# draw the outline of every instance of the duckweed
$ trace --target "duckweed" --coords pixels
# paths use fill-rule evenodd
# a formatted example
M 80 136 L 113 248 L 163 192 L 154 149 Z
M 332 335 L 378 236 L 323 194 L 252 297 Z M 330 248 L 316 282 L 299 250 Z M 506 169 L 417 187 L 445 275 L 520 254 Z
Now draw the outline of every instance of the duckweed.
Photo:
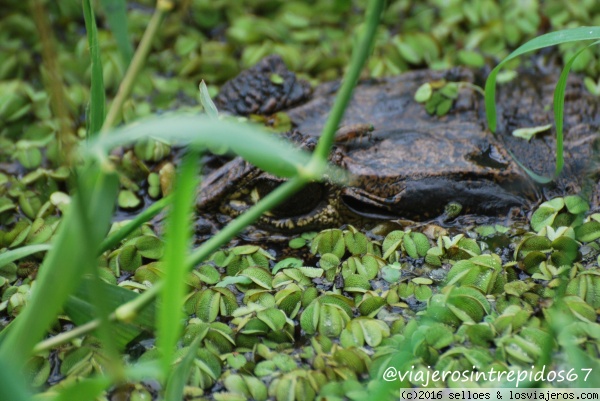
M 493 367 L 530 366 L 541 358 L 546 349 L 558 350 L 565 345 L 567 332 L 579 338 L 577 345 L 600 358 L 597 314 L 600 307 L 600 271 L 597 264 L 598 247 L 587 250 L 585 266 L 578 250 L 581 243 L 575 240 L 577 229 L 595 219 L 581 216 L 588 208 L 578 207 L 565 210 L 573 227 L 538 227 L 537 232 L 519 233 L 503 230 L 499 234 L 510 234 L 515 245 L 514 259 L 507 261 L 481 245 L 484 237 L 468 238 L 461 234 L 430 239 L 419 231 L 393 231 L 384 237 L 363 234 L 354 228 L 322 231 L 306 244 L 314 256 L 307 260 L 292 258 L 283 263 L 258 246 L 239 246 L 219 251 L 191 274 L 199 279 L 186 304 L 186 312 L 190 317 L 182 338 L 182 352 L 197 339 L 202 343 L 188 385 L 205 391 L 220 383 L 228 391 L 218 397 L 296 399 L 315 398 L 333 391 L 326 383 L 358 378 L 357 391 L 366 391 L 368 384 L 359 378 L 370 370 L 373 378 L 384 360 L 402 354 L 414 359 L 417 369 L 475 369 L 485 371 Z M 94 372 L 88 362 L 101 357 L 103 351 L 91 336 L 81 344 L 65 350 L 61 370 L 65 376 L 86 376 Z M 123 241 L 118 249 L 109 253 L 109 261 L 127 252 L 138 253 L 141 260 L 151 260 L 160 255 L 161 243 L 147 227 Z M 4 290 L 0 309 L 16 316 L 27 297 L 27 285 Z M 47 364 L 36 356 L 28 366 L 37 383 L 42 383 L 49 374 Z M 554 328 L 555 304 L 569 321 L 557 334 Z M 338 287 L 326 279 L 328 270 L 343 276 L 343 285 Z M 433 280 L 426 273 L 447 269 L 445 280 Z M 132 279 L 151 285 L 139 267 Z M 5 267 L 2 276 L 14 281 L 12 264 Z M 213 285 L 237 277 L 247 278 L 221 286 Z M 427 261 L 433 248 L 440 264 Z M 141 359 L 154 358 L 154 348 L 149 348 Z M 564 199 L 553 201 L 554 209 L 564 208 Z M 419 270 L 411 265 L 416 259 L 422 261 Z M 566 295 L 556 299 L 558 290 Z M 568 256 L 552 257 L 557 252 Z M 544 219 L 550 225 L 555 219 Z M 114 275 L 118 270 L 107 270 Z
M 300 400 L 364 397 L 371 385 L 396 356 L 417 371 L 528 368 L 545 356 L 574 345 L 596 361 L 600 358 L 600 267 L 600 214 L 587 215 L 588 206 L 580 197 L 564 197 L 544 202 L 530 218 L 531 231 L 525 233 L 499 226 L 474 227 L 474 234 L 432 235 L 417 228 L 379 236 L 349 227 L 302 234 L 288 243 L 293 257 L 281 261 L 275 252 L 255 245 L 234 246 L 218 251 L 190 274 L 188 284 L 192 289 L 184 309 L 189 318 L 180 343 L 178 364 L 196 340 L 200 341 L 185 395 L 196 398 L 215 388 L 227 391 L 210 395 L 215 399 Z M 288 66 L 314 82 L 337 78 L 346 65 L 355 34 L 345 30 L 358 25 L 363 3 L 317 1 L 309 6 L 298 2 L 262 1 L 238 4 L 200 0 L 190 3 L 186 16 L 191 22 L 182 26 L 180 14 L 168 18 L 156 45 L 165 50 L 152 56 L 130 103 L 124 108 L 124 121 L 132 121 L 153 111 L 182 107 L 197 112 L 200 106 L 189 106 L 201 77 L 208 81 L 208 92 L 216 93 L 218 85 L 269 53 L 281 54 Z M 60 128 L 51 118 L 49 95 L 40 90 L 40 76 L 30 77 L 37 61 L 27 50 L 35 47 L 36 30 L 24 7 L 11 0 L 16 11 L 0 18 L 0 123 L 0 161 L 13 162 L 25 173 L 20 177 L 0 173 L 0 250 L 51 242 L 61 214 L 70 206 L 64 191 L 71 170 L 57 166 L 59 147 L 54 137 Z M 421 2 L 391 1 L 365 74 L 374 77 L 396 74 L 411 67 L 482 66 L 549 26 L 554 30 L 573 24 L 600 25 L 596 3 L 587 0 L 572 8 L 567 0 L 552 0 L 544 2 L 436 1 Z M 124 291 L 144 292 L 161 274 L 162 240 L 146 225 L 100 257 L 102 279 Z M 148 140 L 112 158 L 121 178 L 120 208 L 137 208 L 143 204 L 141 182 L 148 181 L 148 194 L 154 199 L 169 194 L 174 174 L 174 165 L 166 160 L 172 150 L 164 143 Z M 86 40 L 81 34 L 80 8 L 57 2 L 48 6 L 67 41 L 59 43 L 58 58 L 70 87 L 67 94 L 74 130 L 83 137 L 88 67 Z M 0 313 L 5 320 L 18 316 L 29 297 L 42 256 L 33 253 L 18 263 L 0 265 Z M 55 350 L 63 382 L 76 380 L 106 369 L 107 357 L 99 342 L 91 335 Z M 415 95 L 431 115 L 448 113 L 460 88 L 460 82 L 425 83 Z M 101 29 L 106 87 L 113 96 L 125 68 L 109 32 Z M 45 353 L 32 357 L 26 368 L 33 386 L 46 386 L 53 367 Z M 597 91 L 598 47 L 586 50 L 573 67 L 587 74 L 586 87 Z M 159 357 L 151 342 L 131 342 L 131 358 L 143 362 Z M 133 8 L 129 22 L 136 42 L 149 17 L 143 6 Z M 510 237 L 508 257 L 484 245 L 493 236 Z M 149 397 L 154 391 L 135 383 L 130 399 Z M 567 58 L 580 49 L 577 44 L 560 46 L 560 57 Z M 123 327 L 133 338 L 149 328 L 132 325 Z M 75 57 L 67 57 L 70 48 L 75 48 Z M 448 383 L 434 382 L 430 385 L 447 387 Z M 175 74 L 185 80 L 168 79 Z

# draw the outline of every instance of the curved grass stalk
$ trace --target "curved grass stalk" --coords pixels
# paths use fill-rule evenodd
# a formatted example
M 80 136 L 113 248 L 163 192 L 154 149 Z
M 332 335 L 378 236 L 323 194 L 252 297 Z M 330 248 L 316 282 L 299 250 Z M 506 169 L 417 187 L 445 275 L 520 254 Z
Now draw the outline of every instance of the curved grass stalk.
M 83 3 L 83 11 L 87 35 L 91 61 L 91 70 L 90 103 L 87 112 L 87 138 L 92 137 L 100 131 L 105 117 L 105 105 L 106 101 L 100 50 L 94 12 L 90 0 L 85 0 Z
M 49 244 L 37 244 L 35 245 L 29 245 L 10 250 L 0 254 L 0 268 L 12 262 L 35 253 L 49 250 L 52 246 Z
M 189 251 L 189 245 L 193 230 L 189 221 L 189 215 L 193 212 L 194 196 L 199 174 L 199 160 L 200 152 L 193 148 L 186 153 L 183 159 L 178 177 L 175 182 L 175 189 L 173 193 L 173 204 L 168 217 L 165 236 L 166 240 L 165 253 L 161 261 L 164 267 L 165 275 L 161 293 L 161 306 L 158 310 L 157 321 L 157 346 L 161 355 L 161 364 L 163 376 L 167 377 L 172 361 L 177 341 L 183 328 L 181 323 L 185 317 L 181 308 L 186 291 L 185 277 L 188 271 L 185 265 L 186 256 Z
M 158 214 L 167 206 L 169 205 L 172 199 L 169 195 L 157 201 L 140 213 L 133 219 L 125 225 L 107 237 L 102 243 L 100 247 L 100 254 L 116 246 L 121 241 L 135 230 Z
M 299 190 L 314 177 L 310 174 L 298 174 L 277 188 L 266 196 L 262 200 L 231 222 L 216 235 L 204 243 L 189 256 L 185 264 L 186 270 L 190 270 L 197 264 L 208 257 L 213 252 L 221 246 L 225 244 L 235 235 L 246 227 L 254 222 L 264 213 L 276 206 Z M 354 80 L 346 79 L 344 84 L 345 90 L 340 92 L 338 97 L 344 95 L 349 97 L 370 47 L 383 5 L 383 0 L 371 0 L 369 8 L 369 17 L 361 46 L 357 51 L 360 56 L 353 57 L 353 64 L 349 70 L 356 74 Z M 161 280 L 132 301 L 122 305 L 107 318 L 111 321 L 131 321 L 142 308 L 153 300 L 162 289 L 165 282 Z M 51 348 L 96 329 L 100 322 L 96 319 L 70 332 L 63 333 L 36 345 L 35 350 L 39 351 Z M 337 111 L 337 117 L 331 117 L 328 121 L 329 126 L 336 127 L 343 114 L 340 104 L 345 107 L 348 102 L 336 101 Z M 328 150 L 333 137 L 329 138 L 326 132 L 320 142 L 320 149 Z M 327 157 L 327 152 L 323 157 L 320 150 L 313 155 L 312 160 L 322 164 Z
M 600 43 L 600 40 L 581 49 L 567 61 L 563 69 L 555 89 L 553 103 L 555 120 L 556 146 L 555 156 L 556 154 L 555 170 L 552 176 L 548 177 L 538 174 L 521 163 L 511 151 L 506 149 L 519 166 L 531 177 L 537 182 L 541 184 L 545 184 L 550 182 L 557 178 L 561 172 L 564 166 L 564 135 L 563 131 L 564 111 L 564 96 L 569 72 L 576 58 L 585 50 L 590 47 Z
M 515 50 L 492 70 L 486 82 L 485 89 L 485 100 L 486 114 L 490 130 L 495 133 L 497 126 L 497 121 L 495 101 L 496 77 L 500 70 L 508 61 L 528 52 L 555 45 L 576 41 L 600 39 L 600 27 L 581 27 L 562 31 L 549 33 L 533 39 Z M 568 74 L 576 58 L 587 48 L 600 43 L 600 41 L 596 41 L 580 50 L 566 62 L 558 81 L 554 95 L 554 109 L 556 132 L 556 159 L 555 170 L 552 176 L 548 177 L 537 174 L 525 166 L 517 159 L 513 153 L 509 152 L 518 165 L 522 168 L 537 182 L 543 184 L 553 181 L 560 173 L 564 165 L 563 146 L 563 130 L 564 96 Z
M 306 182 L 301 178 L 293 178 L 277 188 L 243 214 L 232 221 L 221 231 L 198 248 L 188 257 L 185 263 L 186 272 L 190 270 L 197 264 L 209 256 L 219 247 L 227 243 L 233 236 L 256 220 L 264 213 L 277 205 L 282 197 L 298 191 Z M 117 310 L 109 315 L 109 320 L 128 322 L 134 319 L 137 313 L 152 301 L 162 289 L 165 280 L 160 280 L 152 287 L 129 302 L 120 306 Z M 100 319 L 95 319 L 68 332 L 62 333 L 39 343 L 35 346 L 34 351 L 38 352 L 49 349 L 96 330 L 100 323 Z
M 372 49 L 372 45 L 384 4 L 384 0 L 370 0 L 366 14 L 366 19 L 365 30 L 360 39 L 358 47 L 353 52 L 349 69 L 343 79 L 342 86 L 337 95 L 329 116 L 325 124 L 320 138 L 314 152 L 314 157 L 321 160 L 326 160 L 328 156 L 334 141 L 335 133 L 341 121 L 348 104 L 351 99 L 353 90 L 360 76 L 360 73 Z
M 154 13 L 137 49 L 128 68 L 124 78 L 110 107 L 100 131 L 102 135 L 106 134 L 110 128 L 117 124 L 124 104 L 132 91 L 135 80 L 142 68 L 148 55 L 153 39 L 157 33 L 162 21 L 166 15 L 173 7 L 173 2 L 166 0 L 158 0 Z
M 343 115 L 344 109 L 348 103 L 350 96 L 371 46 L 383 5 L 383 0 L 372 0 L 369 4 L 367 26 L 364 32 L 348 73 L 338 96 L 346 99 L 336 100 L 335 109 L 325 128 L 324 133 L 308 166 L 301 164 L 292 164 L 293 168 L 287 171 L 292 177 L 265 197 L 259 202 L 226 226 L 223 230 L 196 249 L 185 261 L 185 271 L 190 270 L 198 263 L 206 258 L 219 247 L 225 244 L 240 231 L 255 221 L 265 212 L 272 209 L 300 189 L 311 180 L 316 178 L 316 173 L 321 173 L 326 163 L 327 156 L 333 142 L 333 135 Z M 132 301 L 122 305 L 108 316 L 108 321 L 128 321 L 135 317 L 139 310 L 152 301 L 165 285 L 165 281 L 161 280 L 151 288 L 137 297 Z M 58 335 L 51 339 L 38 343 L 33 350 L 38 351 L 61 344 L 75 337 L 95 330 L 101 323 L 98 318 L 72 331 Z M 114 121 L 107 118 L 104 127 L 110 127 Z M 103 146 L 99 146 L 94 149 L 98 152 Z M 250 152 L 250 156 L 256 157 L 257 154 Z M 277 169 L 282 170 L 280 164 Z M 102 145 L 107 145 L 110 140 Z
M 81 201 L 75 200 L 66 214 L 53 242 L 52 248 L 46 256 L 38 274 L 36 285 L 32 291 L 31 299 L 27 306 L 12 323 L 9 331 L 3 336 L 0 348 L 0 359 L 11 360 L 17 368 L 22 366 L 36 344 L 44 335 L 67 298 L 74 291 L 84 272 L 95 267 L 96 262 L 93 255 L 97 254 L 98 248 L 109 227 L 118 186 L 116 175 L 105 175 L 92 165 L 88 165 L 86 169 L 81 170 L 77 180 L 79 191 L 76 197 L 82 197 Z M 96 224 L 85 224 L 86 221 L 94 221 Z M 85 220 L 77 218 L 82 215 L 86 216 Z M 82 242 L 82 238 L 89 239 Z
M 75 138 L 72 125 L 73 121 L 67 106 L 67 97 L 65 92 L 64 81 L 56 55 L 55 37 L 51 28 L 49 18 L 45 8 L 45 2 L 41 0 L 35 0 L 31 2 L 32 12 L 32 16 L 37 28 L 41 45 L 43 63 L 49 76 L 43 81 L 50 96 L 50 107 L 59 124 L 59 129 L 56 133 L 56 138 L 61 149 L 61 157 L 65 157 L 63 161 L 69 162 L 70 158 L 71 150 Z

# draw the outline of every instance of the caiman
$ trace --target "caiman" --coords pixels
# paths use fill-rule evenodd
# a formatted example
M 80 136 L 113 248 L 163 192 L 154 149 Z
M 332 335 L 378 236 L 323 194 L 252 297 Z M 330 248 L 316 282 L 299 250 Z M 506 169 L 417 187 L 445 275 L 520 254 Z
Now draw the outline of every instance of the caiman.
M 483 96 L 471 87 L 483 84 L 482 75 L 461 67 L 446 71 L 417 70 L 390 78 L 365 80 L 358 83 L 341 125 L 342 134 L 329 160 L 349 171 L 349 183 L 343 187 L 325 183 L 311 183 L 284 203 L 261 218 L 257 225 L 270 230 L 294 232 L 382 220 L 399 220 L 425 221 L 437 218 L 443 224 L 455 216 L 447 210 L 459 211 L 462 216 L 490 216 L 523 215 L 535 204 L 556 195 L 585 193 L 590 195 L 593 207 L 598 207 L 598 168 L 594 163 L 600 120 L 597 99 L 587 93 L 580 79 L 571 77 L 566 92 L 564 126 L 566 163 L 563 173 L 552 185 L 538 186 L 508 153 L 507 148 L 529 168 L 541 174 L 553 174 L 555 141 L 553 129 L 528 141 L 510 135 L 517 128 L 536 127 L 551 123 L 553 94 L 558 75 L 533 70 L 497 87 L 498 127 L 496 136 L 487 129 Z M 324 83 L 314 90 L 288 70 L 278 56 L 271 56 L 224 85 L 215 101 L 219 110 L 239 115 L 259 114 L 268 115 L 284 110 L 296 129 L 288 137 L 310 150 L 320 134 L 339 87 L 339 82 Z M 203 181 L 198 202 L 199 211 L 233 217 L 243 212 L 283 181 L 236 158 L 209 174 Z M 441 80 L 470 83 L 462 87 L 450 111 L 442 116 L 431 115 L 413 97 L 422 83 Z

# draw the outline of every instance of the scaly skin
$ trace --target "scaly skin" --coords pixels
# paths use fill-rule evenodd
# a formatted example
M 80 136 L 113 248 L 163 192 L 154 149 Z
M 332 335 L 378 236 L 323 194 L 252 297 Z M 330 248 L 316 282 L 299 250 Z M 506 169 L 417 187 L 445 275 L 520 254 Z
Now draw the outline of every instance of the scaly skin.
M 573 77 L 565 106 L 565 171 L 555 186 L 538 187 L 505 151 L 507 147 L 530 167 L 545 174 L 553 170 L 553 135 L 535 137 L 530 143 L 510 136 L 513 129 L 543 125 L 552 121 L 551 111 L 544 109 L 551 101 L 556 77 L 545 75 L 501 85 L 498 90 L 499 115 L 501 122 L 498 136 L 493 136 L 486 128 L 483 100 L 479 94 L 468 88 L 460 89 L 457 100 L 446 116 L 430 116 L 414 99 L 414 93 L 422 83 L 440 80 L 475 82 L 474 74 L 465 68 L 448 71 L 415 71 L 391 78 L 360 83 L 357 87 L 337 137 L 339 142 L 329 160 L 350 172 L 349 184 L 343 188 L 327 183 L 314 183 L 282 205 L 261 218 L 257 225 L 275 231 L 294 232 L 334 227 L 346 223 L 362 225 L 367 221 L 407 219 L 421 221 L 443 216 L 442 222 L 452 219 L 444 212 L 449 204 L 460 203 L 462 215 L 502 216 L 517 208 L 526 209 L 546 196 L 580 192 L 586 182 L 584 177 L 592 177 L 592 206 L 598 208 L 597 167 L 587 162 L 592 158 L 600 119 L 597 100 L 585 92 L 580 80 Z M 297 130 L 287 136 L 310 151 L 321 131 L 339 83 L 323 84 L 313 92 L 312 98 L 303 104 L 311 92 L 287 70 L 279 58 L 271 57 L 233 80 L 217 99 L 217 104 L 230 111 L 248 110 L 270 114 L 284 107 Z M 204 181 L 198 203 L 199 211 L 237 216 L 275 187 L 281 180 L 259 170 L 237 157 L 208 176 Z M 276 84 L 269 78 L 274 71 L 286 80 Z M 284 93 L 279 101 L 272 97 Z

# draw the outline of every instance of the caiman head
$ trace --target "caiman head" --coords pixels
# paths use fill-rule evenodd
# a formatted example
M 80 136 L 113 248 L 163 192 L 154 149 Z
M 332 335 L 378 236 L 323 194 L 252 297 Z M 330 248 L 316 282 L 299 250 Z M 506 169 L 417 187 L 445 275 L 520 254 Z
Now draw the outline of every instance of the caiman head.
M 470 88 L 461 88 L 449 112 L 444 116 L 429 115 L 423 106 L 414 100 L 415 91 L 422 83 L 445 80 L 475 82 L 473 72 L 463 69 L 444 72 L 423 70 L 405 73 L 397 77 L 362 82 L 356 88 L 342 123 L 345 127 L 358 124 L 374 126 L 375 130 L 371 138 L 345 134 L 343 143 L 338 143 L 329 161 L 347 170 L 350 175 L 346 186 L 338 186 L 328 182 L 313 182 L 259 219 L 256 225 L 274 231 L 295 232 L 372 221 L 403 219 L 421 221 L 443 216 L 448 205 L 461 205 L 461 214 L 500 216 L 541 199 L 547 188 L 538 187 L 506 151 L 507 147 L 531 168 L 546 174 L 553 170 L 553 159 L 547 156 L 553 149 L 552 136 L 548 135 L 525 142 L 512 137 L 509 132 L 518 127 L 547 124 L 553 116 L 534 97 L 552 98 L 553 87 L 548 77 L 514 82 L 498 89 L 498 104 L 503 105 L 518 104 L 517 110 L 501 105 L 499 112 L 505 122 L 497 137 L 487 131 L 483 98 Z M 306 149 L 312 150 L 331 109 L 339 83 L 322 84 L 310 95 L 310 89 L 286 69 L 280 58 L 270 57 L 226 84 L 216 101 L 218 108 L 235 113 L 273 113 L 283 107 L 298 131 L 287 136 Z M 235 217 L 242 213 L 284 181 L 261 171 L 237 157 L 204 178 L 198 204 L 200 212 Z M 569 192 L 576 192 L 584 175 L 585 164 L 580 161 L 590 157 L 592 134 L 598 131 L 597 103 L 588 98 L 565 104 L 565 132 L 572 142 L 566 142 L 565 153 L 570 156 L 561 180 L 571 184 Z M 273 72 L 284 78 L 284 84 L 271 80 Z

